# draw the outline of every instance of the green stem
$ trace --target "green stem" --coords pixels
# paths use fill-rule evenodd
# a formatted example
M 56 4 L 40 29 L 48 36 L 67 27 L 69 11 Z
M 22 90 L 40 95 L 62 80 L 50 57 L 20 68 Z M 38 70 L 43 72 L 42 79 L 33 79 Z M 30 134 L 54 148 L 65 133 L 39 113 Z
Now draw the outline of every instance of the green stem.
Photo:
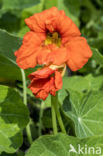
M 21 69 L 22 78 L 23 82 L 23 101 L 26 106 L 27 106 L 27 99 L 26 86 L 26 80 L 25 73 L 23 69 Z M 29 143 L 32 144 L 32 137 L 29 123 L 26 127 L 26 131 Z
M 33 141 L 32 142 L 32 138 L 31 131 L 29 123 L 26 127 L 26 131 L 28 139 L 28 140 L 30 144 L 31 145 Z
M 55 105 L 55 99 L 52 95 L 51 97 L 51 105 L 52 115 L 52 119 L 53 131 L 54 135 L 57 134 L 57 122 L 56 118 Z
M 42 119 L 44 108 L 44 106 L 45 104 L 43 100 L 41 103 L 40 111 L 39 122 L 39 130 L 38 131 L 40 137 L 42 134 Z
M 56 108 L 56 112 L 59 124 L 62 131 L 62 132 L 66 134 L 66 131 L 63 123 L 59 109 L 60 108 Z
M 58 97 L 58 93 L 56 93 L 55 100 L 55 111 L 57 116 L 58 122 L 62 132 L 66 134 L 66 132 L 62 119 L 59 108 Z

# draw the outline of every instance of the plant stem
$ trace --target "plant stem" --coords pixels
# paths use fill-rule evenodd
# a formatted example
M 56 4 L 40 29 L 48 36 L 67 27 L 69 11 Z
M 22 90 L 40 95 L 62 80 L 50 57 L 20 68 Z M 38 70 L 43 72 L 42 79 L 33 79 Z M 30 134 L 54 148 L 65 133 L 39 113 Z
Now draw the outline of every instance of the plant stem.
M 54 135 L 57 134 L 57 122 L 56 118 L 55 105 L 55 99 L 52 95 L 51 97 L 51 103 L 52 115 L 52 119 L 53 131 Z
M 29 123 L 26 127 L 26 131 L 28 139 L 28 140 L 30 144 L 31 145 L 33 141 L 32 142 L 32 138 L 31 131 Z
M 56 93 L 55 100 L 55 110 L 59 124 L 60 127 L 62 132 L 66 134 L 66 132 L 62 119 L 59 109 L 58 97 L 58 93 Z
M 26 80 L 25 73 L 23 69 L 21 69 L 22 78 L 23 84 L 23 101 L 26 106 L 27 106 L 27 99 L 26 86 Z M 29 143 L 32 144 L 32 137 L 29 123 L 26 127 L 26 131 Z
M 40 111 L 39 120 L 39 130 L 38 131 L 40 137 L 42 134 L 42 119 L 44 108 L 44 106 L 45 104 L 43 100 L 41 103 Z

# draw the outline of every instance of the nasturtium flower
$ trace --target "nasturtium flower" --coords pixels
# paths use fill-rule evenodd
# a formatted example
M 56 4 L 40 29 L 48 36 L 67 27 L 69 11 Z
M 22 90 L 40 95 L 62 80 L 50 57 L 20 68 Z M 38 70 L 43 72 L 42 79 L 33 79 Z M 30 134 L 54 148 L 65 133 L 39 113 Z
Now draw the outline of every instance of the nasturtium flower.
M 35 96 L 36 97 L 44 100 L 48 97 L 49 93 L 54 96 L 55 96 L 56 92 L 57 91 L 62 88 L 62 81 L 61 72 L 57 71 L 59 70 L 54 70 L 48 67 L 44 67 L 43 69 L 40 69 L 35 72 L 31 73 L 29 76 L 29 77 L 31 80 L 31 84 L 29 86 L 30 89 Z
M 85 38 L 80 36 L 82 35 L 81 34 L 79 30 L 72 20 L 68 17 L 66 16 L 64 11 L 60 11 L 55 7 L 51 7 L 53 8 L 44 11 L 40 13 L 37 13 L 30 17 L 24 20 L 30 29 L 30 31 L 24 35 L 23 42 L 20 48 L 15 53 L 16 57 L 17 57 L 16 61 L 19 67 L 24 68 L 22 69 L 32 68 L 36 66 L 38 64 L 43 64 L 47 66 L 51 64 L 56 65 L 67 64 L 69 68 L 73 71 L 75 71 L 81 68 L 87 63 L 88 59 L 92 56 L 92 52 Z

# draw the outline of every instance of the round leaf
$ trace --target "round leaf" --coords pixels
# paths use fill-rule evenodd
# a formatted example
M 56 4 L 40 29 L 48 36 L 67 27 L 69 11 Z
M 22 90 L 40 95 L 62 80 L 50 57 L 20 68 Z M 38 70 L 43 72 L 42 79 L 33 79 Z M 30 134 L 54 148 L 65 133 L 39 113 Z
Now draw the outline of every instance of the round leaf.
M 70 91 L 66 97 L 61 101 L 62 105 L 62 109 L 65 115 L 74 122 L 75 126 L 75 131 L 76 135 L 80 138 L 84 138 L 95 135 L 99 135 L 103 134 L 103 92 L 97 91 L 89 92 L 87 95 L 83 96 L 82 97 L 80 93 L 74 91 Z
M 4 151 L 10 153 L 14 152 L 21 146 L 22 142 L 22 137 L 21 130 L 26 127 L 26 126 L 29 121 L 29 115 L 27 107 L 23 104 L 21 99 L 18 93 L 13 89 L 9 88 L 10 87 L 0 85 L 0 92 L 1 90 L 2 94 L 0 94 L 0 152 Z
M 83 154 L 79 153 L 79 149 L 78 147 L 80 146 L 85 148 L 85 144 L 88 147 L 93 147 L 95 151 L 96 154 L 96 148 L 99 147 L 100 147 L 101 151 L 100 151 L 102 155 L 103 153 L 102 149 L 103 147 L 103 142 L 102 144 L 103 138 L 103 136 L 99 137 L 93 137 L 86 139 L 80 140 L 74 137 L 63 134 L 56 134 L 58 135 L 44 136 L 41 137 L 35 141 L 34 142 L 26 154 L 26 156 L 76 156 L 80 155 L 85 156 L 85 150 L 83 150 Z M 90 156 L 93 156 L 92 151 L 91 152 Z M 74 152 L 70 150 L 73 149 L 74 149 Z M 88 156 L 88 154 L 86 155 Z

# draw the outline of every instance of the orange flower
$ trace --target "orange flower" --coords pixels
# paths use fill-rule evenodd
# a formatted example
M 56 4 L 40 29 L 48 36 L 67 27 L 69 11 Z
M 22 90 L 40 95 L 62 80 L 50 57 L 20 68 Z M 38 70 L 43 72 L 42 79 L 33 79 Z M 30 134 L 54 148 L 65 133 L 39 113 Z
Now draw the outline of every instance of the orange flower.
M 53 70 L 47 67 L 44 68 L 32 73 L 32 74 L 29 75 L 29 77 L 31 80 L 31 84 L 29 86 L 30 89 L 37 98 L 40 98 L 44 100 L 48 97 L 49 93 L 54 96 L 55 96 L 57 90 L 58 92 L 59 88 L 60 90 L 62 86 L 62 78 L 60 72 L 56 70 Z
M 88 60 L 92 55 L 91 49 L 90 48 L 87 43 L 86 39 L 83 37 L 81 37 L 81 33 L 77 27 L 70 18 L 65 15 L 64 11 L 58 11 L 56 7 L 51 8 L 40 13 L 35 14 L 25 20 L 26 23 L 30 29 L 30 32 L 29 32 L 24 36 L 23 43 L 19 50 L 16 51 L 15 54 L 17 58 L 16 63 L 17 61 L 18 66 L 19 66 L 24 69 L 32 67 L 32 68 L 36 66 L 36 64 L 42 64 L 51 65 L 49 64 L 60 65 L 66 63 L 69 67 L 71 70 L 75 71 L 83 67 L 83 66 Z

